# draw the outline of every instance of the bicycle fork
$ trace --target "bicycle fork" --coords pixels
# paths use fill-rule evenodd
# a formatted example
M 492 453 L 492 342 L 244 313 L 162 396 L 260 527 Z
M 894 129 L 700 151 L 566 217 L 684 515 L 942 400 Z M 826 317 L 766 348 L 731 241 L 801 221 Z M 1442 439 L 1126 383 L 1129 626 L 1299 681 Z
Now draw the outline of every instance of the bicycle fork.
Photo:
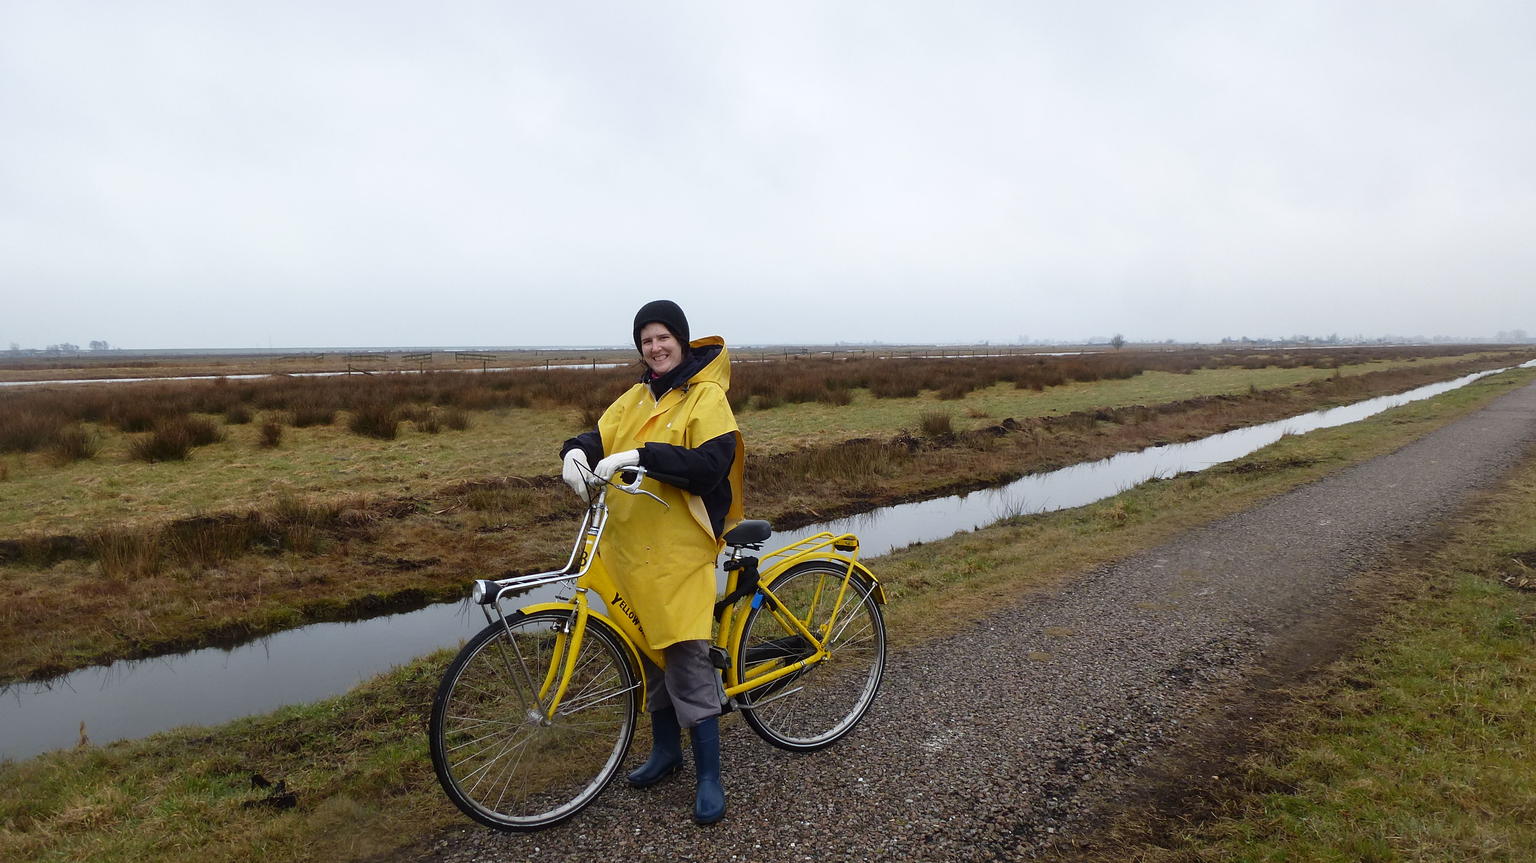
M 529 719 L 547 725 L 553 721 L 562 706 L 579 657 L 589 613 L 585 588 L 577 588 L 569 615 L 558 624 L 554 643 L 543 680 L 536 686 L 527 669 L 530 664 L 523 655 L 510 623 L 497 606 L 497 614 L 507 636 L 506 640 L 517 660 L 512 662 L 503 652 L 502 661 L 509 675 L 519 684 L 518 691 L 525 691 L 532 695 L 531 703 L 525 702 L 523 707 Z

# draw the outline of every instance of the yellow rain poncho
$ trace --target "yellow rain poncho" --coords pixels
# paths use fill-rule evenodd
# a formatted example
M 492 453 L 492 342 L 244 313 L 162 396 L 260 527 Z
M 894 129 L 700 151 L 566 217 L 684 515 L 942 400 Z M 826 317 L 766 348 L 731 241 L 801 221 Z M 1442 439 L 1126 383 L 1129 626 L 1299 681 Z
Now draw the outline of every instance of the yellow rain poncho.
M 702 498 L 647 476 L 643 487 L 668 503 L 667 508 L 646 497 L 616 494 L 607 497 L 611 520 L 598 555 L 638 617 L 649 646 L 658 650 L 679 641 L 711 638 L 712 607 L 716 594 L 715 564 L 724 544 L 716 536 Z M 656 400 L 648 384 L 638 383 L 611 404 L 598 423 L 604 454 L 640 448 L 651 442 L 693 448 L 727 433 L 734 434 L 736 451 L 728 476 L 732 496 L 723 526 L 727 530 L 742 519 L 744 445 L 726 396 L 729 385 L 729 356 L 720 336 L 691 341 L 692 349 L 719 345 L 719 354 L 691 377 Z

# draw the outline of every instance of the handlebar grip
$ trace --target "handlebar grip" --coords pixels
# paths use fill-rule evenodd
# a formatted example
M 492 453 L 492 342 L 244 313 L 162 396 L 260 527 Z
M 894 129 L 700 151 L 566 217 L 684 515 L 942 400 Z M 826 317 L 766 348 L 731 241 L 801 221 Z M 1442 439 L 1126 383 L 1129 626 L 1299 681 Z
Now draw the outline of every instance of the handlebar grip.
M 646 470 L 646 476 L 679 488 L 686 488 L 687 482 L 684 478 L 664 473 Z M 616 476 L 627 486 L 635 481 L 637 473 L 634 469 L 621 469 Z
M 649 471 L 648 476 L 659 481 L 684 490 L 688 484 L 686 479 L 668 474 L 653 471 Z
M 662 472 L 658 472 L 642 467 L 637 466 L 619 469 L 612 477 L 612 482 L 615 486 L 628 493 L 633 494 L 637 493 L 650 494 L 639 489 L 638 481 L 642 476 L 650 477 L 678 488 L 686 490 L 687 486 L 687 479 Z

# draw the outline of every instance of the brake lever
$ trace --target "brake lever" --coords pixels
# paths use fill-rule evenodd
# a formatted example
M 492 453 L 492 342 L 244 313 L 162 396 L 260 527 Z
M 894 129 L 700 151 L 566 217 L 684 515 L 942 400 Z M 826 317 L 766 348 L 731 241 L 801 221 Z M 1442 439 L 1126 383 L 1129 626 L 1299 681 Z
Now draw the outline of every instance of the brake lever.
M 641 488 L 640 485 L 646 474 L 645 468 L 635 467 L 622 469 L 635 473 L 635 479 L 627 484 L 613 483 L 610 479 L 610 484 L 624 493 L 634 495 L 638 494 L 646 496 L 660 503 L 669 510 L 670 505 L 654 493 Z
M 634 482 L 615 482 L 610 479 L 599 479 L 599 484 L 608 485 L 627 494 L 643 494 L 664 507 L 671 508 L 671 504 L 659 498 L 651 491 L 644 490 L 641 486 L 641 482 L 645 477 L 645 467 L 628 467 L 621 469 L 618 473 L 634 473 Z M 598 474 L 593 474 L 593 479 L 598 479 Z
M 670 505 L 665 501 L 653 493 L 642 489 L 638 489 L 631 494 L 638 494 L 646 496 L 662 504 L 666 509 L 670 510 Z

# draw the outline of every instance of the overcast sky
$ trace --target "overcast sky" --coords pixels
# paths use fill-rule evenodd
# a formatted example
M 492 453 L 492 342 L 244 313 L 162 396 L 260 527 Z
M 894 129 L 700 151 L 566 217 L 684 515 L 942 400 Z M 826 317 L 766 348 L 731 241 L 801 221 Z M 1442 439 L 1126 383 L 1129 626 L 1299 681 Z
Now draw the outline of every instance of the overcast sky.
M 732 343 L 1067 341 L 1121 333 L 1134 340 L 1342 333 L 1483 336 L 1536 325 L 1536 8 L 1531 2 L 889 2 L 261 2 L 0 0 L 0 346 L 104 340 L 123 348 L 626 344 L 634 309 L 657 296 L 679 300 L 698 334 L 721 333 Z

